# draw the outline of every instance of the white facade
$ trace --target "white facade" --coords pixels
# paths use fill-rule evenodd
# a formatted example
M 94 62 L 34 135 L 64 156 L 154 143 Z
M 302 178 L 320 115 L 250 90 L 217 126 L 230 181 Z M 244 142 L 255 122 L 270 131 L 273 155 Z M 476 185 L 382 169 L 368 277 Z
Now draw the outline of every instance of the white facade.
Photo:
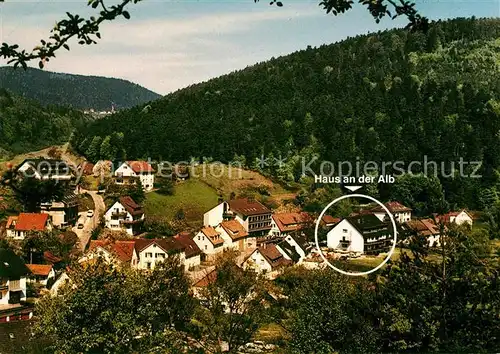
M 451 223 L 455 223 L 458 225 L 467 224 L 472 225 L 473 223 L 473 221 L 469 214 L 463 210 L 455 216 L 454 215 L 450 215 L 450 221 Z
M 36 283 L 46 286 L 49 279 L 54 278 L 55 278 L 55 272 L 53 268 L 52 268 L 47 276 L 42 279 L 38 280 L 36 280 L 34 276 L 28 277 L 26 281 L 28 283 Z
M 190 270 L 199 266 L 200 266 L 201 262 L 201 258 L 200 254 L 187 258 L 185 258 L 184 261 L 185 268 L 186 270 Z
M 244 269 L 253 269 L 255 272 L 260 273 L 267 272 L 265 273 L 270 273 L 272 270 L 272 266 L 262 254 L 259 249 L 255 249 L 255 251 L 244 261 L 243 265 L 242 265 Z
M 363 236 L 347 219 L 343 219 L 343 220 L 327 233 L 327 247 L 333 249 L 341 250 L 349 252 L 364 252 L 364 240 Z
M 195 235 L 194 239 L 193 239 L 202 252 L 207 255 L 214 255 L 218 254 L 223 251 L 224 247 L 223 248 L 224 243 L 219 243 L 221 244 L 214 245 L 213 241 L 201 231 L 200 231 Z
M 165 251 L 154 242 L 144 249 L 140 251 L 139 256 L 139 260 L 137 268 L 142 269 L 154 269 L 155 265 L 160 262 L 163 262 L 168 256 L 167 252 Z
M 27 233 L 35 231 L 50 231 L 53 229 L 52 224 L 49 217 L 45 226 L 45 230 L 16 230 L 15 227 L 11 228 L 7 228 L 6 232 L 6 236 L 7 238 L 11 238 L 15 240 L 22 240 L 26 237 Z
M 126 161 L 122 165 L 115 170 L 114 175 L 116 177 L 121 177 L 125 178 L 138 177 L 140 180 L 144 190 L 149 191 L 153 189 L 154 185 L 154 175 L 152 172 L 148 172 L 136 173 L 130 166 Z M 116 181 L 117 184 L 122 184 L 123 182 Z
M 0 279 L 0 305 L 5 305 L 9 304 L 9 301 L 11 297 L 11 292 L 20 292 L 20 301 L 26 301 L 27 292 L 26 289 L 26 277 L 22 277 L 18 280 L 12 280 L 6 279 L 2 281 Z
M 203 220 L 204 222 L 204 226 L 210 226 L 215 227 L 220 224 L 224 220 L 223 216 L 226 211 L 228 210 L 228 206 L 227 202 L 222 202 L 210 210 L 205 213 L 204 212 Z
M 124 224 L 120 221 L 130 221 L 134 220 L 134 218 L 119 201 L 117 201 L 108 209 L 104 215 L 105 223 L 105 227 L 117 231 L 124 230 L 127 234 L 132 235 L 134 234 L 132 224 Z M 139 220 L 144 220 L 145 216 L 142 214 Z

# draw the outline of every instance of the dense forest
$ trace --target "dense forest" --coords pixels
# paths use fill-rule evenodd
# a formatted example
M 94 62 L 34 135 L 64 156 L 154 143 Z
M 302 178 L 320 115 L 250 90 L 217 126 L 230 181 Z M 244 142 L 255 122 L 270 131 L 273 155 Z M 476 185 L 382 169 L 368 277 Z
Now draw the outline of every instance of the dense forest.
M 57 106 L 48 106 L 44 107 L 34 101 L 15 95 L 4 89 L 0 88 L 0 158 L 13 154 L 36 150 L 52 145 L 67 142 L 73 130 L 82 128 L 85 124 L 89 124 L 93 119 L 79 111 L 69 108 Z
M 67 106 L 79 109 L 110 110 L 113 103 L 117 109 L 128 108 L 160 98 L 161 96 L 143 87 L 125 80 L 113 78 L 58 73 L 31 68 L 25 70 L 8 67 L 0 67 L 0 86 L 22 96 L 33 99 L 44 105 L 58 105 Z
M 301 175 L 301 157 L 317 156 L 335 163 L 341 161 L 404 161 L 407 165 L 412 161 L 436 161 L 441 172 L 449 174 L 452 161 L 482 161 L 481 179 L 465 178 L 441 178 L 446 197 L 453 205 L 482 208 L 485 200 L 496 195 L 496 185 L 500 183 L 498 170 L 500 163 L 500 19 L 471 19 L 434 22 L 428 32 L 411 32 L 397 29 L 349 38 L 339 43 L 304 50 L 252 66 L 237 72 L 177 91 L 159 100 L 124 111 L 93 123 L 74 137 L 72 145 L 93 159 L 98 158 L 99 145 L 114 133 L 123 136 L 113 151 L 125 151 L 127 158 L 167 159 L 171 161 L 187 160 L 192 156 L 211 157 L 224 163 L 236 157 L 252 167 L 257 156 L 282 156 L 287 158 L 285 165 L 265 171 L 284 180 L 298 180 Z M 479 190 L 486 197 L 478 199 Z

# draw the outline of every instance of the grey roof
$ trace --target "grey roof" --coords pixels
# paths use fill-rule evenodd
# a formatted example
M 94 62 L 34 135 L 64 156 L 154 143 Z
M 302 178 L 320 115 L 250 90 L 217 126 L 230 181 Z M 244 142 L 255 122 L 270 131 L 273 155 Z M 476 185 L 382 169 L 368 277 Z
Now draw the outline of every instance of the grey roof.
M 300 260 L 300 256 L 297 252 L 295 248 L 296 247 L 291 246 L 285 239 L 277 244 L 288 256 L 290 258 L 295 262 L 297 262 Z

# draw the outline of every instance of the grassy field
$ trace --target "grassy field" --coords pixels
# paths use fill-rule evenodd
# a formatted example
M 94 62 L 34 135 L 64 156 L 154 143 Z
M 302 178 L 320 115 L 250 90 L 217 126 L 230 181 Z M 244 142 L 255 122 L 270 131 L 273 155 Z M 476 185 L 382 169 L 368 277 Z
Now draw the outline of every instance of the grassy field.
M 174 195 L 168 196 L 162 195 L 155 192 L 148 193 L 144 204 L 146 215 L 160 217 L 164 217 L 170 220 L 174 219 L 179 209 L 184 211 L 186 221 L 194 226 L 198 224 L 201 225 L 203 221 L 203 214 L 217 204 L 218 196 L 215 190 L 198 179 L 192 178 L 188 180 L 177 184 L 176 183 Z

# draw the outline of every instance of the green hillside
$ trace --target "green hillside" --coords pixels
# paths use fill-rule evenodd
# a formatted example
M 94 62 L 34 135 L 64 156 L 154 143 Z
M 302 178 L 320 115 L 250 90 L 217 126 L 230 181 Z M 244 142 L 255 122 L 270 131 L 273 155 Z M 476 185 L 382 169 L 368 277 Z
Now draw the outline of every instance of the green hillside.
M 0 89 L 0 160 L 8 156 L 13 153 L 21 153 L 40 149 L 52 145 L 62 144 L 68 140 L 71 134 L 74 129 L 81 129 L 84 125 L 88 124 L 94 119 L 79 111 L 65 107 L 51 106 L 44 107 L 34 101 L 15 95 L 4 89 Z
M 280 167 L 267 166 L 264 171 L 284 181 L 299 180 L 301 172 L 301 157 L 319 156 L 332 162 L 353 161 L 421 161 L 426 156 L 429 161 L 482 161 L 482 180 L 442 181 L 448 199 L 457 205 L 477 206 L 479 188 L 492 187 L 498 182 L 500 157 L 500 19 L 456 19 L 450 21 L 433 23 L 428 33 L 393 30 L 350 38 L 339 43 L 304 50 L 252 66 L 240 71 L 180 90 L 150 104 L 136 107 L 93 123 L 71 142 L 84 154 L 95 136 L 100 136 L 95 143 L 116 131 L 124 134 L 123 145 L 128 158 L 152 157 L 178 161 L 194 156 L 208 156 L 227 162 L 237 154 L 251 166 L 258 155 L 287 157 L 286 163 Z
M 0 67 L 0 86 L 22 96 L 36 100 L 44 105 L 55 105 L 68 106 L 79 109 L 110 110 L 113 103 L 117 109 L 128 108 L 160 98 L 161 96 L 143 87 L 125 80 L 112 78 L 58 73 L 31 68 L 25 70 L 8 67 Z

